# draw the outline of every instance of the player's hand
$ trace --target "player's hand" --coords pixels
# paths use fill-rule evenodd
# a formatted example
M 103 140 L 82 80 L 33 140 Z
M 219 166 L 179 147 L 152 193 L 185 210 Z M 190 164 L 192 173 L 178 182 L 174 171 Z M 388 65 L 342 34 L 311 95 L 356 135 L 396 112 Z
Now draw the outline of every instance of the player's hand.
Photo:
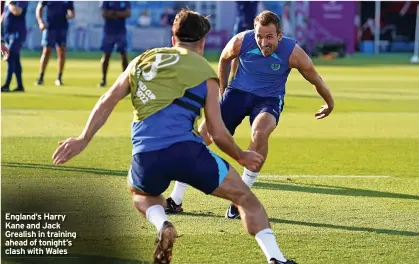
M 256 152 L 248 150 L 244 151 L 243 152 L 243 153 L 238 161 L 239 164 L 247 168 L 248 170 L 253 171 L 257 170 L 263 162 L 264 160 L 263 156 Z
M 54 165 L 55 164 L 62 164 L 70 160 L 70 159 L 78 154 L 87 146 L 88 142 L 87 140 L 80 138 L 69 138 L 67 139 L 59 142 L 59 146 L 54 153 L 52 157 Z
M 66 15 L 66 19 L 69 20 L 73 18 L 74 18 L 74 13 L 72 11 L 68 10 Z
M 39 25 L 39 29 L 42 31 L 46 29 L 47 28 L 45 24 L 44 23 L 40 23 Z
M 3 43 L 1 43 L 1 53 L 3 57 L 3 60 L 7 60 L 7 59 L 9 55 L 9 50 L 7 46 Z
M 326 117 L 332 112 L 333 108 L 331 108 L 326 104 L 324 105 L 322 105 L 320 109 L 317 111 L 315 115 L 316 119 L 322 119 Z

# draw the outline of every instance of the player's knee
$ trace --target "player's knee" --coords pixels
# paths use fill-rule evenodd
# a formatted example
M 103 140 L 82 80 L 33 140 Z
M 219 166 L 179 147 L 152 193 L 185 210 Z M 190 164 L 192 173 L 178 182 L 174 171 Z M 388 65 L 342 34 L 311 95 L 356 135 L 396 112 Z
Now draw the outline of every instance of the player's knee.
M 104 53 L 101 59 L 101 63 L 108 63 L 110 59 L 111 55 L 112 54 L 106 53 Z
M 66 51 L 66 47 L 64 46 L 59 46 L 58 45 L 57 50 L 60 54 L 65 54 Z
M 43 49 L 43 55 L 45 56 L 49 56 L 51 53 L 51 47 L 45 46 Z
M 261 129 L 256 129 L 252 131 L 252 138 L 254 142 L 261 144 L 267 143 L 269 136 L 270 132 L 269 134 L 268 131 Z
M 236 191 L 232 202 L 236 205 L 241 207 L 255 204 L 256 201 L 257 203 L 257 199 L 253 193 L 247 188 L 243 188 L 243 189 Z

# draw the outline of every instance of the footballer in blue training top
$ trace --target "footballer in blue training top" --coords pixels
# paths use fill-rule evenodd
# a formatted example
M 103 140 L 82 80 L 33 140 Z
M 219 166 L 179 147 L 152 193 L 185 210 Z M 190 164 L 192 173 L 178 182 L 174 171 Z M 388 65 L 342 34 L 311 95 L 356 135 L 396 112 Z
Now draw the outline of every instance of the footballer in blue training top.
M 73 1 L 40 1 L 36 10 L 36 15 L 40 30 L 42 31 L 42 42 L 43 50 L 41 59 L 40 74 L 36 84 L 38 85 L 42 85 L 44 81 L 44 74 L 51 54 L 52 48 L 56 47 L 58 62 L 58 75 L 55 83 L 58 87 L 62 85 L 62 77 L 66 55 L 66 46 L 68 31 L 68 20 L 74 18 L 75 14 Z M 43 21 L 43 11 L 46 7 L 46 22 Z
M 23 92 L 24 88 L 22 80 L 22 67 L 20 59 L 20 51 L 25 40 L 27 33 L 25 17 L 28 5 L 28 2 L 22 1 L 6 1 L 4 9 L 4 13 L 2 16 L 2 40 L 4 40 L 9 50 L 9 54 L 7 58 L 7 62 L 8 66 L 5 81 L 1 88 L 1 92 L 10 92 L 9 87 L 14 73 L 16 75 L 17 87 L 12 91 L 17 92 Z
M 120 54 L 122 62 L 122 71 L 124 71 L 128 65 L 127 50 L 127 40 L 126 19 L 130 17 L 131 14 L 129 1 L 101 1 L 100 6 L 102 11 L 102 15 L 105 21 L 103 31 L 103 35 L 101 49 L 103 53 L 101 61 L 102 65 L 102 79 L 99 85 L 101 87 L 106 87 L 106 78 L 110 57 L 116 45 L 116 50 Z

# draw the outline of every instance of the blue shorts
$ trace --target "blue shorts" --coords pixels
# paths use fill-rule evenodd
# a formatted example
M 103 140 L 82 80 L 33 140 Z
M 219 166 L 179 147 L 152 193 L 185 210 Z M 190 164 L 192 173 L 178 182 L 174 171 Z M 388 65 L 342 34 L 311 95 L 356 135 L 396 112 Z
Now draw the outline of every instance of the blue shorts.
M 41 45 L 44 47 L 55 47 L 56 45 L 61 46 L 66 46 L 67 35 L 68 31 L 67 29 L 44 29 L 42 35 L 42 40 Z
M 183 141 L 172 145 L 164 149 L 154 151 L 138 153 L 133 155 L 128 177 L 128 181 L 130 185 L 143 192 L 156 196 L 160 195 L 168 188 L 171 181 L 180 181 L 190 185 L 206 194 L 210 194 L 215 190 L 228 174 L 229 164 L 217 155 L 211 151 L 202 143 L 191 141 Z
M 110 54 L 114 50 L 115 44 L 117 52 L 121 53 L 125 53 L 127 49 L 127 35 L 128 34 L 125 33 L 121 34 L 104 34 L 102 38 L 101 49 L 101 51 L 107 54 Z
M 249 116 L 250 126 L 252 124 L 255 118 L 261 113 L 268 112 L 274 116 L 278 125 L 281 112 L 283 111 L 284 102 L 282 97 L 261 97 L 251 93 L 237 89 L 227 87 L 222 96 L 220 102 L 221 114 L 225 125 L 231 134 L 234 135 L 235 130 L 246 116 Z
M 26 38 L 26 34 L 16 33 L 5 33 L 4 35 L 4 39 L 8 48 L 10 53 L 19 53 L 24 43 Z

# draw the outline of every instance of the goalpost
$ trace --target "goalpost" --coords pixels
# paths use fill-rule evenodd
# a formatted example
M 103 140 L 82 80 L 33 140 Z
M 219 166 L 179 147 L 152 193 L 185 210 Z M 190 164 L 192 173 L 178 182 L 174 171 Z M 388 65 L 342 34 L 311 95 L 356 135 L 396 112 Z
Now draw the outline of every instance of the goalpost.
M 416 21 L 415 30 L 415 36 L 414 49 L 414 53 L 411 59 L 411 62 L 414 63 L 419 63 L 419 4 L 417 7 Z

